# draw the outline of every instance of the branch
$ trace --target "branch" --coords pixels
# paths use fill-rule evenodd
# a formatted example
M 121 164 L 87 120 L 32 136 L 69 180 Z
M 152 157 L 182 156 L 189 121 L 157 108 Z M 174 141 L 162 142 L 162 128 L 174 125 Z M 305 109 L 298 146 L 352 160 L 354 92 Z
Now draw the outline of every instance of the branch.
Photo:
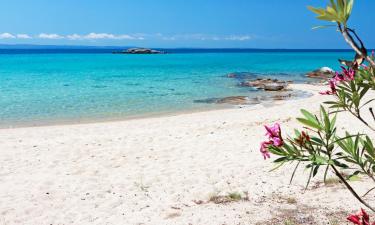
M 361 48 L 365 48 L 363 42 L 360 37 L 359 37 L 355 31 L 356 30 L 350 29 L 352 28 L 347 28 L 347 30 L 351 32 L 356 38 L 360 43 L 361 44 Z M 367 52 L 366 53 L 367 55 Z
M 331 165 L 332 169 L 336 172 L 335 173 L 338 177 L 344 184 L 347 188 L 359 202 L 360 202 L 368 208 L 374 212 L 375 212 L 375 209 L 373 208 L 359 196 L 346 180 L 340 173 L 335 166 Z
M 373 131 L 375 131 L 375 128 L 368 124 L 370 123 L 367 122 L 363 119 L 357 109 L 357 113 L 353 112 L 353 110 L 351 108 L 347 107 L 344 108 L 344 109 L 349 112 L 355 117 L 359 120 L 370 129 Z
M 367 60 L 374 69 L 375 67 L 375 62 L 366 54 L 365 56 L 363 52 L 362 53 L 362 48 L 360 48 L 348 31 L 352 32 L 354 34 L 361 44 L 364 49 L 363 43 L 356 33 L 352 29 L 345 27 L 343 28 L 339 23 L 338 25 L 339 30 L 343 36 L 345 40 L 352 48 L 357 54 Z

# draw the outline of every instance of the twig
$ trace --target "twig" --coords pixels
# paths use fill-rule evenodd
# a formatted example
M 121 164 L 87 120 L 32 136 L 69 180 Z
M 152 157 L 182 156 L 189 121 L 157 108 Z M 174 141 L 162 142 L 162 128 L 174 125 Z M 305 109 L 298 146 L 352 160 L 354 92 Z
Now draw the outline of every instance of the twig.
M 344 184 L 347 188 L 359 202 L 360 202 L 368 208 L 374 212 L 375 212 L 375 209 L 373 208 L 359 196 L 356 192 L 350 185 L 346 180 L 340 173 L 334 165 L 331 165 L 331 167 L 335 172 L 335 173 L 338 177 Z
M 358 114 L 354 113 L 351 109 L 347 108 L 347 109 L 351 114 L 357 118 L 364 124 L 369 128 L 374 131 L 375 131 L 375 128 L 374 128 L 370 125 Z
M 372 188 L 363 195 L 362 197 L 364 197 L 370 193 L 371 191 L 375 190 L 375 186 L 374 188 Z
M 340 32 L 343 36 L 345 41 L 350 45 L 357 54 L 361 56 L 368 61 L 373 68 L 375 68 L 375 62 L 368 55 L 364 55 L 360 48 L 348 31 L 350 31 L 356 36 L 359 41 L 360 39 L 356 33 L 352 30 L 351 29 L 346 27 L 342 27 L 340 23 L 338 23 L 338 28 Z M 361 40 L 360 42 L 363 44 Z
M 375 115 L 374 114 L 372 106 L 371 108 L 370 106 L 369 110 L 375 122 Z

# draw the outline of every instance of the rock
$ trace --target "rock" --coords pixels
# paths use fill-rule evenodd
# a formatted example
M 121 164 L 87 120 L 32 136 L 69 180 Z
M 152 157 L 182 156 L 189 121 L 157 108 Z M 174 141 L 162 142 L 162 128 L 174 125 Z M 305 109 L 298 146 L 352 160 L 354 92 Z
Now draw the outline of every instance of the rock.
M 288 99 L 292 97 L 292 95 L 293 94 L 289 93 L 285 95 L 276 95 L 272 96 L 272 99 L 276 101 L 284 100 Z
M 285 83 L 266 83 L 268 84 L 264 84 L 263 89 L 266 91 L 280 91 L 284 89 L 285 89 L 286 85 Z
M 292 81 L 283 81 L 276 79 L 263 79 L 259 78 L 259 79 L 242 82 L 241 81 L 240 86 L 247 87 L 254 87 L 258 89 L 261 89 L 269 91 L 279 91 L 284 89 L 287 87 L 288 83 L 292 83 Z
M 325 73 L 329 73 L 333 74 L 334 72 L 334 70 L 328 67 L 323 67 L 319 69 L 320 72 Z
M 322 67 L 322 68 L 315 70 L 307 74 L 306 76 L 310 78 L 327 79 L 331 78 L 334 74 L 334 72 L 331 68 L 327 67 Z
M 228 79 L 229 78 L 233 78 L 241 80 L 248 79 L 253 79 L 257 77 L 259 75 L 255 73 L 245 72 L 235 72 L 227 74 Z
M 218 98 L 212 98 L 201 100 L 197 100 L 193 101 L 196 103 L 200 103 L 217 104 L 222 104 L 241 105 L 246 105 L 251 103 L 249 97 L 245 96 L 228 96 L 230 97 Z
M 145 48 L 131 48 L 126 50 L 118 52 L 112 52 L 115 54 L 162 54 L 166 53 L 161 51 Z
M 243 105 L 248 104 L 249 100 L 249 98 L 245 96 L 229 96 L 231 97 L 227 97 L 219 99 L 218 99 L 216 103 L 219 104 L 226 104 L 239 105 Z

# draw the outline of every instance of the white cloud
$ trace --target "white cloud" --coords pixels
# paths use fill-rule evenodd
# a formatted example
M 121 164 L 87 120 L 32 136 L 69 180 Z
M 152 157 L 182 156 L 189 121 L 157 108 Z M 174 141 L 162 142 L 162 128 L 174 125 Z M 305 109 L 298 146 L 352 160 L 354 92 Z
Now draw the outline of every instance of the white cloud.
M 90 33 L 82 37 L 82 39 L 86 39 L 90 40 L 97 39 L 105 39 L 122 40 L 144 40 L 144 37 L 140 36 L 134 36 L 126 34 L 118 35 L 111 34 L 107 33 Z
M 62 39 L 65 37 L 57 34 L 52 34 L 40 33 L 38 37 L 42 39 Z
M 0 35 L 0 39 L 13 39 L 17 37 L 12 34 L 8 33 L 3 33 L 1 34 Z
M 71 40 L 81 40 L 82 38 L 82 36 L 77 34 L 73 34 L 71 35 L 67 35 L 66 37 Z
M 185 40 L 189 40 L 208 41 L 244 41 L 251 40 L 252 38 L 252 36 L 248 35 L 217 35 L 199 34 L 184 34 L 180 35 L 164 36 L 162 34 L 161 39 L 167 41 Z
M 250 40 L 253 38 L 249 35 L 245 35 L 241 36 L 236 35 L 232 35 L 230 36 L 225 38 L 225 40 L 236 41 L 243 41 Z
M 84 36 L 84 39 L 114 39 L 114 35 L 113 34 L 101 33 L 91 33 L 89 34 Z
M 253 35 L 246 35 L 248 34 L 240 35 L 224 35 L 202 34 L 199 33 L 195 34 L 182 34 L 168 35 L 164 35 L 160 33 L 152 34 L 145 34 L 141 33 L 131 34 L 123 34 L 99 33 L 92 32 L 87 34 L 76 34 L 62 35 L 54 33 L 41 33 L 34 38 L 57 40 L 62 39 L 74 41 L 79 40 L 83 41 L 84 40 L 94 41 L 97 40 L 135 40 L 140 41 L 148 39 L 170 41 L 186 41 L 190 40 L 197 41 L 247 41 L 252 40 L 257 37 Z M 33 37 L 27 34 L 18 34 L 14 35 L 10 33 L 0 33 L 0 39 L 32 39 Z
M 32 37 L 27 34 L 18 34 L 15 36 L 19 39 L 31 39 Z
M 118 35 L 107 33 L 90 33 L 86 35 L 81 35 L 77 34 L 67 35 L 66 38 L 70 40 L 96 40 L 103 39 L 122 40 L 144 40 L 145 38 L 141 35 L 132 35 L 124 34 Z

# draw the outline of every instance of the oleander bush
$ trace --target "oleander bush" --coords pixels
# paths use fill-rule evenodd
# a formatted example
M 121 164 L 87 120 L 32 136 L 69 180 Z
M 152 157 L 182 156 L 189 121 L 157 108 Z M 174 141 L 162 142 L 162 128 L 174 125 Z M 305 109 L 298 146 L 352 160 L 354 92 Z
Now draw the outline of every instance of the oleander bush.
M 363 196 L 359 195 L 350 184 L 350 180 L 359 175 L 366 178 L 366 181 L 375 183 L 375 152 L 373 139 L 375 132 L 375 118 L 372 108 L 368 106 L 375 99 L 368 99 L 368 93 L 375 90 L 375 73 L 374 52 L 368 54 L 366 47 L 353 28 L 348 27 L 348 23 L 354 4 L 354 0 L 331 0 L 326 8 L 319 8 L 309 7 L 310 10 L 316 14 L 318 19 L 329 22 L 332 24 L 316 27 L 320 28 L 334 26 L 341 34 L 346 42 L 353 48 L 355 55 L 354 60 L 339 60 L 343 64 L 341 72 L 336 72 L 328 82 L 328 89 L 319 93 L 333 96 L 333 100 L 322 103 L 318 115 L 305 110 L 301 109 L 301 117 L 296 119 L 303 125 L 303 130 L 295 130 L 294 134 L 286 136 L 282 133 L 281 125 L 277 123 L 271 126 L 265 126 L 267 139 L 261 143 L 260 151 L 265 159 L 271 158 L 271 154 L 277 157 L 275 161 L 277 168 L 287 163 L 295 163 L 295 168 L 291 176 L 291 183 L 298 168 L 302 165 L 309 170 L 309 175 L 306 189 L 312 179 L 321 169 L 324 174 L 324 181 L 326 181 L 328 171 L 332 171 L 359 202 L 375 213 L 375 208 L 365 201 Z M 342 112 L 348 112 L 362 125 L 368 127 L 369 133 L 352 133 L 348 130 L 343 134 L 338 134 L 336 121 L 337 115 Z M 359 214 L 349 216 L 348 220 L 356 224 L 370 224 L 369 217 L 365 211 L 361 210 Z M 370 118 L 363 118 L 363 112 L 369 110 Z

